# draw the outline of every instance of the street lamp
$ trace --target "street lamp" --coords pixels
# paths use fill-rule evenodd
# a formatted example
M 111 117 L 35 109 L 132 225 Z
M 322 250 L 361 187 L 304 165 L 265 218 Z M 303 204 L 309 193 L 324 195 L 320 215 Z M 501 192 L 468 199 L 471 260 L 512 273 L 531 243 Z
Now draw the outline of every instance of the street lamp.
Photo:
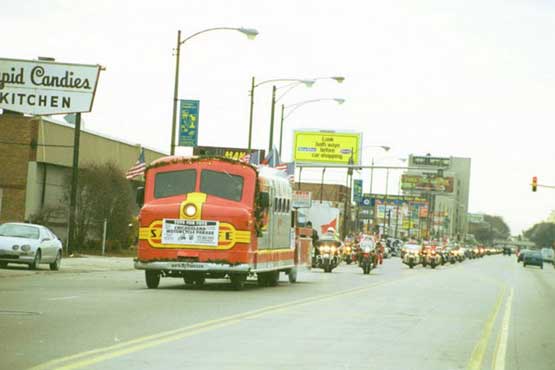
M 251 98 L 250 103 L 249 122 L 248 145 L 248 150 L 250 151 L 252 144 L 252 134 L 253 118 L 254 96 L 255 88 L 260 86 L 264 84 L 282 82 L 292 82 L 284 87 L 291 87 L 291 89 L 302 84 L 307 87 L 311 87 L 315 82 L 314 80 L 300 79 L 272 79 L 263 81 L 257 84 L 255 82 L 255 77 L 253 76 L 251 80 L 251 84 L 250 95 Z M 275 99 L 275 93 L 276 87 L 274 84 L 273 89 L 273 96 L 272 101 L 276 100 Z
M 171 147 L 170 154 L 175 155 L 175 139 L 176 131 L 177 109 L 179 78 L 179 72 L 180 50 L 182 45 L 189 40 L 201 34 L 212 31 L 227 30 L 237 31 L 246 35 L 249 40 L 253 40 L 258 35 L 258 31 L 256 29 L 248 28 L 218 27 L 213 28 L 209 28 L 195 33 L 182 40 L 181 37 L 181 30 L 178 30 L 176 52 L 176 60 L 175 75 L 174 88 L 173 101 L 172 120 Z
M 363 151 L 368 148 L 380 148 L 386 152 L 388 152 L 391 148 L 390 146 L 378 145 L 367 145 L 362 148 L 362 152 Z M 370 176 L 370 185 L 369 194 L 373 193 L 372 192 L 373 178 L 373 171 L 374 161 L 374 157 L 372 157 L 371 160 Z
M 280 128 L 279 151 L 281 157 L 282 149 L 283 127 L 284 120 L 292 114 L 299 108 L 307 104 L 319 102 L 324 101 L 334 101 L 340 105 L 344 103 L 346 99 L 338 98 L 323 98 L 317 99 L 308 100 L 286 106 L 283 103 L 281 106 L 281 117 Z M 292 109 L 286 114 L 284 114 L 286 109 Z
M 291 82 L 291 83 L 278 88 L 274 85 L 272 91 L 272 93 L 270 135 L 269 151 L 272 151 L 273 141 L 274 115 L 275 113 L 275 103 L 281 99 L 292 90 L 300 85 L 304 85 L 307 87 L 312 87 L 316 81 L 321 80 L 330 79 L 335 81 L 338 83 L 342 83 L 345 78 L 340 76 L 332 76 L 330 77 L 318 77 L 310 79 L 276 79 L 268 80 L 255 84 L 255 78 L 252 76 L 250 93 L 251 99 L 249 121 L 249 132 L 248 149 L 250 150 L 252 146 L 252 132 L 253 118 L 254 92 L 255 88 L 261 85 L 274 82 Z M 276 90 L 285 88 L 286 89 L 280 96 L 276 98 Z

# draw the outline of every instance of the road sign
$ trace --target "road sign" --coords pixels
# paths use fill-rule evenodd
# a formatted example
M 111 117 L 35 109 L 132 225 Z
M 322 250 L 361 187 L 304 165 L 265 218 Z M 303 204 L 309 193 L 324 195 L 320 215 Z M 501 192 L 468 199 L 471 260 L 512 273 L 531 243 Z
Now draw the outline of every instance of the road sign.
M 360 203 L 362 199 L 363 187 L 363 180 L 361 179 L 356 179 L 354 180 L 353 181 L 353 201 L 358 204 Z
M 199 109 L 200 102 L 197 100 L 180 100 L 179 130 L 179 146 L 188 146 L 193 147 L 197 146 L 198 142 Z
M 100 65 L 67 64 L 48 61 L 41 61 L 6 59 L 0 58 L 0 108 L 33 115 L 45 115 L 75 113 L 87 112 L 91 111 L 100 71 Z
M 355 164 L 360 164 L 360 151 L 362 140 L 362 134 L 357 132 L 316 131 L 303 130 L 294 132 L 294 148 L 293 146 L 294 160 L 298 163 L 315 163 L 338 164 L 350 164 L 350 161 Z
M 304 191 L 296 190 L 292 192 L 292 207 L 295 208 L 310 208 L 312 205 L 312 193 L 308 191 Z

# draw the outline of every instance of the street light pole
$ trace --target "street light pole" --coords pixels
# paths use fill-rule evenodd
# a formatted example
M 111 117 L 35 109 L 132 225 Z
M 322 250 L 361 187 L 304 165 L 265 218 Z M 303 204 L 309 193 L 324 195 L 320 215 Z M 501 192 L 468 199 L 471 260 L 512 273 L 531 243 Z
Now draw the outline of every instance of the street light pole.
M 268 153 L 271 153 L 273 146 L 273 141 L 274 125 L 275 107 L 275 103 L 276 87 L 274 84 L 272 90 L 271 116 L 270 127 L 269 142 L 269 146 Z
M 282 142 L 283 134 L 282 136 L 283 131 L 284 115 L 284 111 L 285 107 L 283 103 L 281 106 L 281 118 L 280 127 L 279 146 L 279 153 L 281 158 L 282 150 Z
M 253 75 L 251 83 L 250 98 L 251 96 L 250 103 L 249 126 L 248 139 L 248 151 L 250 152 L 252 145 L 251 147 L 252 141 L 252 135 L 253 115 L 254 98 L 255 82 L 255 78 Z
M 389 173 L 389 169 L 390 168 L 386 169 L 386 184 L 384 202 L 384 211 L 383 230 L 383 234 L 386 235 L 385 232 L 386 228 L 385 227 L 386 224 L 385 213 L 387 209 L 388 195 L 388 189 Z
M 195 33 L 182 40 L 181 37 L 181 31 L 178 30 L 176 53 L 176 63 L 174 87 L 173 100 L 172 109 L 173 107 L 172 116 L 172 120 L 171 129 L 172 127 L 171 137 L 170 154 L 175 155 L 175 142 L 177 119 L 177 106 L 178 98 L 179 76 L 180 48 L 185 42 L 201 34 L 212 31 L 227 30 L 238 31 L 246 35 L 250 39 L 254 39 L 258 35 L 258 31 L 254 29 L 246 28 L 220 27 L 213 28 L 209 28 Z
M 181 36 L 181 30 L 178 30 L 176 52 L 176 60 L 175 73 L 174 90 L 173 99 L 172 120 L 171 145 L 170 152 L 171 156 L 175 154 L 175 144 L 177 113 L 178 88 L 179 82 L 179 66 L 180 58 Z

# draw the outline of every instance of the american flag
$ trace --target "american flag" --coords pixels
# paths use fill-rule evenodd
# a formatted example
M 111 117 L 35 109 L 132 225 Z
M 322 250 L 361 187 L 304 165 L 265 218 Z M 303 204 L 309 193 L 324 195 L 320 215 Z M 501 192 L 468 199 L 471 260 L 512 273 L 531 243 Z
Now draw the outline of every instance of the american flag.
M 293 161 L 294 162 L 282 163 L 278 164 L 275 168 L 284 172 L 286 175 L 290 183 L 292 184 L 294 183 L 295 169 L 295 162 Z
M 143 175 L 146 169 L 146 166 L 144 152 L 144 148 L 141 148 L 141 150 L 137 161 L 134 166 L 129 169 L 126 174 L 126 178 L 129 180 L 139 176 Z
M 250 163 L 251 154 L 249 153 L 247 153 L 244 155 L 240 158 L 239 157 L 239 161 L 246 163 Z
M 276 147 L 274 146 L 270 151 L 266 157 L 261 163 L 262 164 L 267 165 L 270 167 L 276 168 L 280 163 L 280 158 L 279 153 Z

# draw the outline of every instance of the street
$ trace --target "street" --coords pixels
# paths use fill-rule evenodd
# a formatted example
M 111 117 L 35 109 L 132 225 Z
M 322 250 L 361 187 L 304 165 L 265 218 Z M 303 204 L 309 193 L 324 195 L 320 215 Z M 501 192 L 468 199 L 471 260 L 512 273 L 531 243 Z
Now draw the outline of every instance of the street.
M 555 303 L 555 269 L 550 265 L 523 268 L 514 258 L 499 255 L 439 267 L 435 270 L 418 266 L 412 270 L 401 264 L 399 258 L 386 259 L 383 266 L 365 276 L 357 266 L 343 264 L 330 274 L 316 270 L 300 273 L 298 284 L 289 284 L 283 273 L 278 287 L 259 287 L 253 279 L 241 292 L 233 291 L 226 280 L 208 280 L 202 288 L 186 287 L 181 279 L 163 279 L 158 290 L 146 289 L 142 271 L 97 271 L 88 273 L 69 271 L 30 273 L 0 277 L 0 369 L 155 369 L 178 368 L 207 369 L 439 369 L 523 369 L 550 370 L 555 368 L 555 323 L 552 316 Z

